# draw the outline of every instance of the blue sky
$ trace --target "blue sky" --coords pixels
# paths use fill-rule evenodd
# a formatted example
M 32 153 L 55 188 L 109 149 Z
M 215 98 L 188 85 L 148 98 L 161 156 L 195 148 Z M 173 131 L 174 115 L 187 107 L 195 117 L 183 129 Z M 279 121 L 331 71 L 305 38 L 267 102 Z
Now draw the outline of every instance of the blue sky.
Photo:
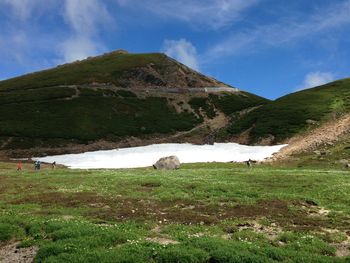
M 350 0 L 167 0 L 0 0 L 0 80 L 55 66 L 64 63 L 118 49 L 125 49 L 131 52 L 164 52 L 195 69 L 241 89 L 272 99 L 279 97 L 291 92 L 350 76 Z

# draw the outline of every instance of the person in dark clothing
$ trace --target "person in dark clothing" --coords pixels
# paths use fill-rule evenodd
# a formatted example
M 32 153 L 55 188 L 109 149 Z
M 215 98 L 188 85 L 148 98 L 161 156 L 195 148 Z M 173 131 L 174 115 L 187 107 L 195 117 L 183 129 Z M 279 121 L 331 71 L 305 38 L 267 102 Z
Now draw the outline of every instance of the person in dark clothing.
M 41 162 L 38 160 L 37 160 L 34 165 L 35 169 L 36 170 L 40 170 L 41 166 Z
M 247 160 L 249 161 L 246 161 L 247 166 L 250 168 L 252 167 L 252 163 L 253 163 L 251 159 Z

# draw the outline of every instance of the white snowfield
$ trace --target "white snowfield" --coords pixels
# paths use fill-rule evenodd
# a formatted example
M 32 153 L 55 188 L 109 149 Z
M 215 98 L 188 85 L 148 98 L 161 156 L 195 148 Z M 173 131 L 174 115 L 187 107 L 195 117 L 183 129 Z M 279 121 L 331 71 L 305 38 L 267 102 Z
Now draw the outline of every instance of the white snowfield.
M 262 161 L 266 158 L 277 152 L 286 145 L 266 146 L 247 146 L 234 143 L 216 143 L 212 145 L 172 144 L 156 144 L 147 146 L 117 149 L 113 150 L 89 152 L 78 154 L 59 155 L 32 159 L 50 163 L 55 162 L 66 166 L 72 169 L 93 169 L 116 168 L 129 168 L 146 167 L 151 166 L 161 158 L 173 155 L 177 156 L 181 163 L 216 162 L 240 162 L 250 159 L 258 161 Z

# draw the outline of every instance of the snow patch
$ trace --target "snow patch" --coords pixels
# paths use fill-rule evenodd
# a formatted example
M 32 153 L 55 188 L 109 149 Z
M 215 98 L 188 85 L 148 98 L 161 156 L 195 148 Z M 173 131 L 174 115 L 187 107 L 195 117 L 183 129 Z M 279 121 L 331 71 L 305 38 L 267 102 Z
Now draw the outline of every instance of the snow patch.
M 147 146 L 117 149 L 113 150 L 89 152 L 78 154 L 72 154 L 33 158 L 33 160 L 39 160 L 43 162 L 51 163 L 55 161 L 57 164 L 61 164 L 73 169 L 92 169 L 115 168 L 132 168 L 152 166 L 158 160 L 163 157 L 174 155 L 178 157 L 181 163 L 216 162 L 241 162 L 250 159 L 258 161 L 262 161 L 266 158 L 270 157 L 275 153 L 287 145 L 265 146 L 249 146 L 232 143 L 216 143 L 212 145 L 172 144 L 156 144 Z

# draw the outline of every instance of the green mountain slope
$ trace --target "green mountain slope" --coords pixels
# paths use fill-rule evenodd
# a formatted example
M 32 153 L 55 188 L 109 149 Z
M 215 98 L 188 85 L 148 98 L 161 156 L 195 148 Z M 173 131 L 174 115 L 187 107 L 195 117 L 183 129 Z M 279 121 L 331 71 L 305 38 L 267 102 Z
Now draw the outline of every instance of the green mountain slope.
M 61 85 L 77 85 L 95 83 L 109 83 L 121 87 L 129 87 L 166 86 L 186 88 L 197 87 L 220 86 L 228 86 L 220 82 L 196 72 L 161 53 L 139 54 L 132 54 L 116 51 L 104 55 L 62 65 L 55 68 L 7 80 L 0 82 L 0 91 L 20 90 Z
M 238 135 L 249 130 L 249 143 L 256 143 L 265 138 L 270 138 L 270 143 L 275 143 L 280 142 L 297 134 L 322 123 L 346 113 L 350 112 L 350 79 L 343 79 L 326 85 L 293 93 L 270 102 L 244 116 L 233 123 L 228 129 L 229 134 Z
M 65 148 L 70 145 L 88 145 L 100 141 L 116 143 L 135 137 L 141 139 L 137 142 L 122 144 L 132 146 L 140 144 L 146 139 L 156 143 L 158 138 L 166 138 L 171 143 L 171 135 L 201 127 L 199 142 L 216 129 L 227 124 L 208 121 L 217 118 L 222 121 L 224 114 L 226 119 L 237 112 L 252 107 L 266 103 L 267 100 L 249 93 L 237 90 L 216 80 L 196 72 L 163 54 L 126 54 L 122 52 L 113 52 L 104 55 L 11 79 L 0 82 L 0 150 L 11 150 L 39 148 Z M 115 143 L 110 146 L 104 144 L 104 148 L 116 147 Z M 215 123 L 215 127 L 211 127 L 211 123 Z M 187 142 L 178 138 L 177 141 Z

